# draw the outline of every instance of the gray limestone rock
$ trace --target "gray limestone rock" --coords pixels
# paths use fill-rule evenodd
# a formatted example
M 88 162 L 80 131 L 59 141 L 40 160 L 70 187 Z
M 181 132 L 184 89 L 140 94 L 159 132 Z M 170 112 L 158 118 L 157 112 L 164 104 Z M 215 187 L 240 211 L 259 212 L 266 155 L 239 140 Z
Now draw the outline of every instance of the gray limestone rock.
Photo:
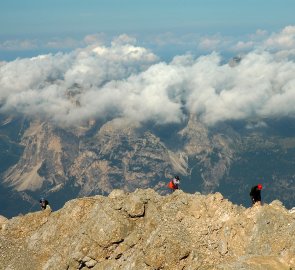
M 70 270 L 141 269 L 145 270 L 162 269 L 169 270 L 179 269 L 254 270 L 260 269 L 277 270 L 289 270 L 295 268 L 295 222 L 294 215 L 284 208 L 282 204 L 278 202 L 247 208 L 235 205 L 222 197 L 219 193 L 206 195 L 194 194 L 187 194 L 182 191 L 177 191 L 170 195 L 161 196 L 151 189 L 139 189 L 132 193 L 127 193 L 116 191 L 108 197 L 98 196 L 80 198 L 67 202 L 63 208 L 55 212 L 41 211 L 5 220 L 5 229 L 0 230 L 0 269 L 29 270 Z

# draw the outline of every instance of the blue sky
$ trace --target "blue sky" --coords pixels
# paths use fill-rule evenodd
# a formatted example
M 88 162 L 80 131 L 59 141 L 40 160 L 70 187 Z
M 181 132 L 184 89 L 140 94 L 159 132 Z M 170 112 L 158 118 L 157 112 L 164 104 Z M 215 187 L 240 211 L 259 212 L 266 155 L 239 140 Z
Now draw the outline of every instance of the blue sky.
M 187 35 L 211 35 L 240 36 L 253 33 L 258 29 L 274 32 L 287 26 L 295 24 L 295 18 L 293 14 L 295 9 L 295 0 L 246 0 L 242 1 L 230 0 L 153 0 L 146 1 L 130 0 L 2 0 L 0 14 L 0 59 L 8 59 L 26 52 L 51 51 L 45 43 L 53 39 L 60 42 L 51 50 L 55 51 L 60 49 L 71 48 L 82 45 L 78 41 L 89 35 L 102 33 L 107 37 L 126 33 L 134 36 L 151 46 L 156 34 L 158 42 L 161 33 L 171 33 L 179 37 Z
M 294 22 L 295 1 L 291 0 L 247 0 L 243 1 L 231 0 L 152 0 L 146 1 L 124 0 L 29 0 L 7 0 L 1 1 L 0 20 L 0 26 L 1 36 L 35 35 L 62 35 L 67 33 L 74 34 L 88 34 L 94 32 L 117 31 L 129 32 L 136 31 L 171 31 L 175 30 L 184 31 L 236 31 L 252 31 L 256 28 L 278 28 Z

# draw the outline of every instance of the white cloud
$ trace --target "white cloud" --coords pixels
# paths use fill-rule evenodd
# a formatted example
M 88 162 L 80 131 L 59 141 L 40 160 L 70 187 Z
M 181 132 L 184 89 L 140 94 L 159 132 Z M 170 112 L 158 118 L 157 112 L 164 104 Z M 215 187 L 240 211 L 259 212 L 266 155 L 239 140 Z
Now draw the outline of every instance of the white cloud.
M 92 44 L 97 44 L 101 45 L 104 44 L 106 38 L 105 34 L 101 33 L 96 33 L 98 34 L 93 34 L 85 36 L 84 38 L 84 42 L 89 45 Z
M 75 39 L 68 37 L 66 38 L 55 38 L 47 41 L 44 45 L 44 47 L 49 48 L 61 49 L 62 48 L 75 48 L 80 45 L 81 45 L 81 42 Z
M 70 49 L 76 48 L 84 44 L 83 41 L 79 40 L 70 37 L 67 37 L 63 38 L 51 38 L 47 40 L 33 39 L 17 39 L 0 41 L 0 50 L 5 51 L 30 51 L 38 49 L 59 49 L 72 48 Z
M 268 32 L 267 31 L 262 29 L 258 29 L 255 34 L 257 36 L 261 37 L 262 35 L 262 37 L 266 36 Z
M 286 26 L 281 32 L 277 33 L 273 33 L 265 42 L 265 46 L 270 48 L 279 49 L 294 49 L 295 45 L 295 26 Z
M 8 40 L 2 41 L 0 43 L 0 50 L 15 51 L 19 51 L 36 49 L 38 46 L 37 41 L 35 40 L 27 40 L 29 39 L 21 40 L 16 39 L 12 40 Z
M 112 41 L 112 45 L 113 47 L 118 46 L 127 45 L 125 44 L 130 45 L 135 45 L 136 43 L 136 38 L 134 37 L 128 36 L 127 34 L 123 34 L 119 36 L 113 39 L 115 40 Z
M 222 42 L 222 39 L 219 37 L 213 36 L 211 37 L 207 37 L 201 38 L 201 39 L 198 46 L 203 50 L 210 50 L 208 51 L 219 49 Z
M 248 50 L 253 49 L 253 48 L 255 44 L 253 41 L 248 41 L 246 42 L 242 41 L 238 41 L 237 44 L 234 45 L 233 50 L 240 51 Z
M 189 54 L 175 57 L 170 63 L 159 62 L 157 56 L 145 48 L 136 46 L 136 40 L 125 35 L 119 37 L 108 46 L 93 44 L 66 54 L 47 55 L 1 63 L 0 68 L 0 81 L 1 89 L 0 93 L 1 113 L 7 113 L 16 112 L 33 117 L 35 115 L 42 116 L 62 124 L 78 124 L 82 121 L 97 118 L 110 118 L 123 117 L 139 122 L 150 120 L 160 123 L 179 122 L 185 117 L 183 109 L 195 114 L 204 122 L 210 125 L 220 121 L 234 119 L 244 119 L 256 117 L 295 116 L 294 102 L 295 98 L 295 62 L 289 59 L 280 57 L 270 51 L 264 50 L 255 50 L 244 55 L 240 63 L 233 67 L 223 63 L 219 54 L 215 53 L 196 58 Z M 281 31 L 293 35 L 292 29 Z

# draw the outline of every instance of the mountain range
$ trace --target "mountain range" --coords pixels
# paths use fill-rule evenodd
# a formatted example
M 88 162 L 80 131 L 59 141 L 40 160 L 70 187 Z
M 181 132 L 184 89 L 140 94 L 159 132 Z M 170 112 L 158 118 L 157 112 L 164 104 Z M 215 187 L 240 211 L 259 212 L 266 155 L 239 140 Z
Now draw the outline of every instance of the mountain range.
M 268 202 L 278 198 L 287 207 L 291 208 L 295 201 L 295 122 L 294 118 L 266 119 L 254 119 L 220 122 L 212 126 L 207 126 L 190 114 L 182 123 L 161 125 L 151 121 L 140 125 L 123 118 L 94 120 L 78 126 L 62 126 L 41 118 L 29 118 L 14 116 L 0 115 L 0 131 L 1 181 L 0 185 L 1 201 L 1 214 L 8 217 L 39 209 L 38 201 L 40 197 L 46 197 L 54 209 L 60 209 L 67 200 L 79 197 L 108 194 L 114 189 L 120 189 L 131 192 L 139 188 L 152 188 L 160 194 L 167 194 L 167 182 L 175 175 L 179 175 L 181 179 L 180 189 L 188 193 L 200 192 L 204 194 L 218 191 L 235 203 L 250 206 L 249 192 L 252 186 L 259 183 L 263 185 L 262 195 L 263 201 Z

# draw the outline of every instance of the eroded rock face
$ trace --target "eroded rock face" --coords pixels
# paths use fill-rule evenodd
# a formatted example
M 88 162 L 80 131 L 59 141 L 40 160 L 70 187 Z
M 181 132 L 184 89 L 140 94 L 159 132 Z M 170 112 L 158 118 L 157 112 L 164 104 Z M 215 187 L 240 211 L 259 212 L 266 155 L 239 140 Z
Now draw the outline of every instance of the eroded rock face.
M 118 269 L 141 269 L 145 270 L 158 269 L 217 269 L 221 270 L 248 269 L 290 270 L 295 267 L 295 215 L 287 210 L 277 200 L 270 205 L 256 206 L 248 209 L 235 205 L 223 198 L 220 193 L 205 196 L 198 194 L 186 194 L 179 190 L 170 195 L 161 196 L 151 189 L 139 189 L 132 193 L 115 190 L 107 197 L 100 196 L 80 198 L 67 202 L 63 208 L 55 212 L 45 211 L 32 213 L 7 220 L 0 221 L 5 224 L 0 231 L 0 269 L 38 269 L 62 270 L 91 269 L 95 270 Z

